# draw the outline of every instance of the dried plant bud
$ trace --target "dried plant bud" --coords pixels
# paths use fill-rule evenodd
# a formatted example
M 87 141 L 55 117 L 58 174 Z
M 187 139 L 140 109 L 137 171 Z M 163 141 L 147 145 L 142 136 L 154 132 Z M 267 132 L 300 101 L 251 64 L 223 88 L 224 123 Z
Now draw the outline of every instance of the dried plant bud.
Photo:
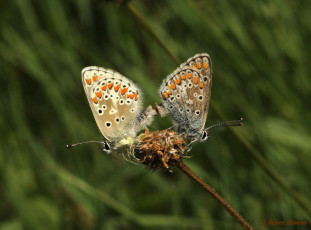
M 152 170 L 161 169 L 171 169 L 185 154 L 186 145 L 185 142 L 185 137 L 176 133 L 175 131 L 169 131 L 167 130 L 151 132 L 146 128 L 145 134 L 141 136 L 140 140 L 134 143 L 131 148 L 131 152 L 129 153 L 131 160 L 137 163 L 145 165 L 149 169 L 154 169 Z

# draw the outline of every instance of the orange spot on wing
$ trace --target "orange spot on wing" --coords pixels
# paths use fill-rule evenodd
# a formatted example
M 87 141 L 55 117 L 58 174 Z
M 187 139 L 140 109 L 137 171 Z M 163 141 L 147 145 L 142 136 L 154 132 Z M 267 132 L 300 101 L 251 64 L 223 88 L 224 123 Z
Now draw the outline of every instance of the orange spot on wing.
M 127 97 L 128 98 L 133 99 L 134 98 L 136 93 L 132 94 L 128 94 Z
M 206 69 L 210 68 L 209 67 L 209 64 L 206 62 L 203 63 L 203 68 Z
M 95 104 L 99 103 L 98 102 L 98 99 L 95 97 L 92 98 L 92 99 Z
M 127 92 L 128 88 L 125 88 L 121 89 L 121 95 L 123 95 Z
M 132 94 L 127 95 L 127 99 L 128 98 L 134 99 L 134 97 L 137 102 L 138 97 L 137 93 L 134 93 Z
M 98 79 L 98 76 L 93 76 L 93 78 L 92 78 L 95 83 Z
M 181 79 L 179 78 L 175 80 L 175 83 L 179 85 L 180 83 L 181 85 Z
M 197 68 L 200 69 L 202 68 L 202 63 L 200 62 L 197 63 Z
M 169 88 L 173 89 L 173 91 L 176 87 L 177 86 L 173 83 L 172 82 L 169 86 Z
M 197 84 L 199 79 L 197 78 L 199 77 L 193 77 L 193 80 L 194 84 Z
M 111 83 L 106 86 L 110 89 L 111 89 L 113 85 L 113 83 Z
M 163 99 L 165 99 L 169 96 L 168 93 L 163 93 L 162 96 Z
M 114 88 L 114 89 L 116 93 L 119 89 L 121 85 L 120 83 L 118 86 L 117 84 Z
M 86 83 L 89 85 L 91 85 L 92 81 L 91 79 L 85 79 Z
M 194 69 L 197 67 L 194 65 L 192 65 L 191 68 Z
M 186 77 L 185 75 L 181 75 L 180 77 L 183 81 L 184 79 L 185 81 Z
M 188 73 L 186 74 L 189 79 L 193 78 L 192 77 L 192 74 L 190 73 Z
M 102 97 L 102 92 L 100 91 L 96 92 L 95 93 L 98 98 L 100 98 Z
M 107 86 L 105 85 L 104 85 L 100 88 L 104 91 L 106 91 Z
M 171 91 L 167 91 L 165 92 L 169 95 L 172 94 Z
M 199 87 L 202 89 L 204 86 L 202 81 L 199 82 Z
M 134 97 L 135 99 L 136 102 L 138 100 L 138 96 L 136 92 Z

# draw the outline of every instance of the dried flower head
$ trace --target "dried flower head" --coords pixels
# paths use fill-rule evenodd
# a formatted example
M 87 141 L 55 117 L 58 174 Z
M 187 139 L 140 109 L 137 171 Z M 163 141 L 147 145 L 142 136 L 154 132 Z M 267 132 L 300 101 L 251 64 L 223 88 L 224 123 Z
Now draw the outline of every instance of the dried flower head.
M 185 140 L 184 136 L 178 134 L 174 131 L 170 131 L 166 130 L 151 132 L 146 128 L 145 134 L 141 136 L 140 140 L 136 142 L 132 145 L 130 153 L 129 153 L 131 160 L 137 163 L 145 165 L 149 169 L 154 169 L 152 170 L 161 169 L 171 169 L 181 158 L 185 156 L 185 151 L 186 147 Z

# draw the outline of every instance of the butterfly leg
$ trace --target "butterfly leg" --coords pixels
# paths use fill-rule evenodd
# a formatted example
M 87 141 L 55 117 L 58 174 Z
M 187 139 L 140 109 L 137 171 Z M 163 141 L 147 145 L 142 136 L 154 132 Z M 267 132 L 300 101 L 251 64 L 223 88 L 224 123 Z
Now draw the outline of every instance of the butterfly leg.
M 143 129 L 147 126 L 153 121 L 154 117 L 155 116 L 157 115 L 157 111 L 156 110 L 151 107 L 153 106 L 149 106 L 137 116 L 135 123 L 135 132 L 137 132 Z

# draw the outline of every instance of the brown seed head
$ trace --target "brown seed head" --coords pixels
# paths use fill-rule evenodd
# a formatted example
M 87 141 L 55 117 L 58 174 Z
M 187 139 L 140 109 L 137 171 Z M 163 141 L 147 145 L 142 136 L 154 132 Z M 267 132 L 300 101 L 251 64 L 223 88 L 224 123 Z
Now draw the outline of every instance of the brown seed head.
M 176 132 L 166 130 L 151 132 L 146 128 L 145 135 L 141 141 L 134 143 L 131 148 L 130 157 L 134 162 L 139 163 L 145 165 L 149 169 L 154 169 L 152 170 L 161 169 L 169 169 L 177 163 L 185 154 L 185 149 L 186 147 L 184 137 L 183 135 L 176 134 Z

